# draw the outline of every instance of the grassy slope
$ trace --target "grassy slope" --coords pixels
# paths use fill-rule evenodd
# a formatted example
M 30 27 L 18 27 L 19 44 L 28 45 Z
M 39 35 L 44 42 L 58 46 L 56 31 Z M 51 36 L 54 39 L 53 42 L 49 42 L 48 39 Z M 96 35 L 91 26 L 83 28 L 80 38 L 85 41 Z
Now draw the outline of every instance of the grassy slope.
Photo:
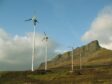
M 112 64 L 112 50 L 109 50 L 102 48 L 101 49 L 92 54 L 88 55 L 89 56 L 82 57 L 82 65 L 86 65 L 84 66 L 88 65 L 90 66 L 97 65 L 103 65 L 108 64 L 106 65 L 111 64 Z M 58 67 L 56 68 L 60 67 L 67 66 L 71 65 L 71 59 L 66 61 L 65 61 L 61 59 L 58 60 L 60 61 L 56 61 L 54 62 L 48 63 L 48 67 L 51 68 L 55 68 Z M 78 56 L 75 60 L 74 58 L 74 64 L 75 66 L 79 66 L 79 61 L 80 63 L 79 58 Z M 41 67 L 44 68 L 44 65 Z
M 103 48 L 101 49 L 95 53 L 91 55 L 91 56 L 87 58 L 87 63 L 85 64 L 94 65 L 107 65 L 105 64 L 109 65 L 107 64 L 112 64 L 112 50 L 108 50 Z
M 23 71 L 17 72 L 0 72 L 0 84 L 59 84 L 57 83 L 64 84 L 112 84 L 112 52 L 111 50 L 107 50 L 102 48 L 98 51 L 85 58 L 86 57 L 82 58 L 83 62 L 82 64 L 84 65 L 82 70 L 78 70 L 80 69 L 77 67 L 79 65 L 79 61 L 78 59 L 74 60 L 74 65 L 75 63 L 74 70 L 75 68 L 74 73 L 71 73 L 69 72 L 71 68 L 70 66 L 70 62 L 62 62 L 62 64 L 57 66 L 57 68 L 55 65 L 55 68 L 51 68 L 51 72 L 49 72 L 46 74 L 39 74 L 38 71 L 33 72 L 27 71 L 21 72 Z M 80 74 L 81 72 L 81 76 Z
M 38 72 L 37 71 L 33 72 L 33 73 L 29 71 L 25 72 L 5 72 L 5 73 L 1 75 L 0 80 L 0 84 L 59 84 L 57 83 L 64 84 L 111 84 L 112 82 L 112 66 L 105 66 L 95 67 L 96 66 L 89 68 L 86 67 L 81 70 L 75 69 L 73 73 L 70 73 L 68 68 L 60 68 L 52 69 L 51 72 L 49 72 L 45 74 L 38 74 Z M 79 73 L 80 71 L 81 75 Z

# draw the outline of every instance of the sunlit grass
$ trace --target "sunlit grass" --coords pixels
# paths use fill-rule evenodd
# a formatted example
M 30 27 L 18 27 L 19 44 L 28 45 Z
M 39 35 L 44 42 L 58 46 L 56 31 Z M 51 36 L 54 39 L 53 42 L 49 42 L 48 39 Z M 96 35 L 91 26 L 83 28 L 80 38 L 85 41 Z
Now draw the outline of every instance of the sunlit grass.
M 36 72 L 29 72 L 31 71 L 23 72 L 2 72 L 0 80 L 0 84 L 26 84 L 24 83 L 29 84 L 36 84 L 38 81 L 38 84 L 60 84 L 58 83 L 63 84 L 111 84 L 112 80 L 112 66 L 107 66 L 95 67 L 95 66 L 90 69 L 86 67 L 84 67 L 81 71 L 78 69 L 76 69 L 76 66 L 74 72 L 72 73 L 69 72 L 69 69 L 58 68 L 56 69 L 52 69 L 51 72 L 50 72 L 43 74 L 39 74 Z M 82 74 L 78 74 L 79 70 L 81 73 Z

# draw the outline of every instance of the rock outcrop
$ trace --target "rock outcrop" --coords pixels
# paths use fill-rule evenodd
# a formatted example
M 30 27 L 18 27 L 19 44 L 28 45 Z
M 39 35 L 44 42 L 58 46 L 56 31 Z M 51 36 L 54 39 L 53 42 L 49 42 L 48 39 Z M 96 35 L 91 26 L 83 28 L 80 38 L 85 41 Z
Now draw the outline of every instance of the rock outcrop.
M 83 62 L 86 61 L 87 62 L 89 58 L 93 57 L 91 58 L 93 59 L 95 55 L 95 58 L 97 54 L 97 57 L 100 56 L 97 52 L 100 52 L 100 50 L 102 54 L 103 53 L 102 50 L 102 48 L 104 52 L 106 49 L 104 49 L 101 47 L 100 46 L 98 41 L 96 40 L 94 41 L 93 41 L 88 44 L 81 47 L 79 47 L 73 50 L 73 54 L 74 62 L 75 65 L 79 64 L 79 60 L 80 56 L 80 54 L 83 60 Z M 65 66 L 71 64 L 71 59 L 72 51 L 67 51 L 69 52 L 66 52 L 62 54 L 57 55 L 55 58 L 48 62 L 48 68 L 52 68 L 56 67 Z M 44 63 L 42 63 L 39 68 L 40 69 L 44 68 Z

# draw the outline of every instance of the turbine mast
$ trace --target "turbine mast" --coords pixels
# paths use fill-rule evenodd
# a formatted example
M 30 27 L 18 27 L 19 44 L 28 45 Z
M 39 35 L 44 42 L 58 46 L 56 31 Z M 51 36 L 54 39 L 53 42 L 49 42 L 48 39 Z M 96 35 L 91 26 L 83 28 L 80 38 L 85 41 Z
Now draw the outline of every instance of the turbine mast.
M 34 71 L 34 63 L 35 51 L 35 35 L 36 23 L 38 23 L 38 22 L 35 15 L 34 17 L 33 15 L 33 17 L 27 20 L 24 21 L 32 21 L 33 23 L 33 36 L 32 49 L 32 61 L 31 70 Z
M 71 73 L 74 72 L 74 48 L 72 47 L 68 47 L 72 49 L 71 53 L 70 57 L 71 55 L 71 70 L 70 71 Z
M 33 36 L 33 40 L 32 49 L 33 47 L 32 52 L 32 71 L 34 71 L 34 63 L 35 51 L 35 31 L 36 25 L 34 25 L 34 29 Z
M 47 70 L 47 38 L 46 40 L 46 51 L 45 62 L 45 70 Z
M 80 50 L 80 71 L 82 68 L 82 52 Z
M 73 47 L 72 48 L 72 54 L 71 59 L 72 57 L 71 61 L 72 65 L 71 64 L 72 71 L 73 73 L 74 69 L 73 57 L 74 56 Z
M 48 38 L 45 32 L 44 33 L 45 37 L 42 39 L 46 42 L 45 45 L 45 72 L 47 69 L 47 59 L 48 47 L 47 48 L 48 42 Z

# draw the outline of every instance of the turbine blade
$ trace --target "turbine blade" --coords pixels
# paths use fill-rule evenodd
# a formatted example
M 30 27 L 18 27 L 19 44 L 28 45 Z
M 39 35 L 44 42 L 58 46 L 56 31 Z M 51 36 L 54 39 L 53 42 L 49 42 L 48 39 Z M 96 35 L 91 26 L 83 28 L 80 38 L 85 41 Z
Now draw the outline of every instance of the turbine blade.
M 46 33 L 44 32 L 45 37 L 46 35 Z
M 28 20 L 24 20 L 27 21 L 31 21 L 33 19 L 26 19 Z

